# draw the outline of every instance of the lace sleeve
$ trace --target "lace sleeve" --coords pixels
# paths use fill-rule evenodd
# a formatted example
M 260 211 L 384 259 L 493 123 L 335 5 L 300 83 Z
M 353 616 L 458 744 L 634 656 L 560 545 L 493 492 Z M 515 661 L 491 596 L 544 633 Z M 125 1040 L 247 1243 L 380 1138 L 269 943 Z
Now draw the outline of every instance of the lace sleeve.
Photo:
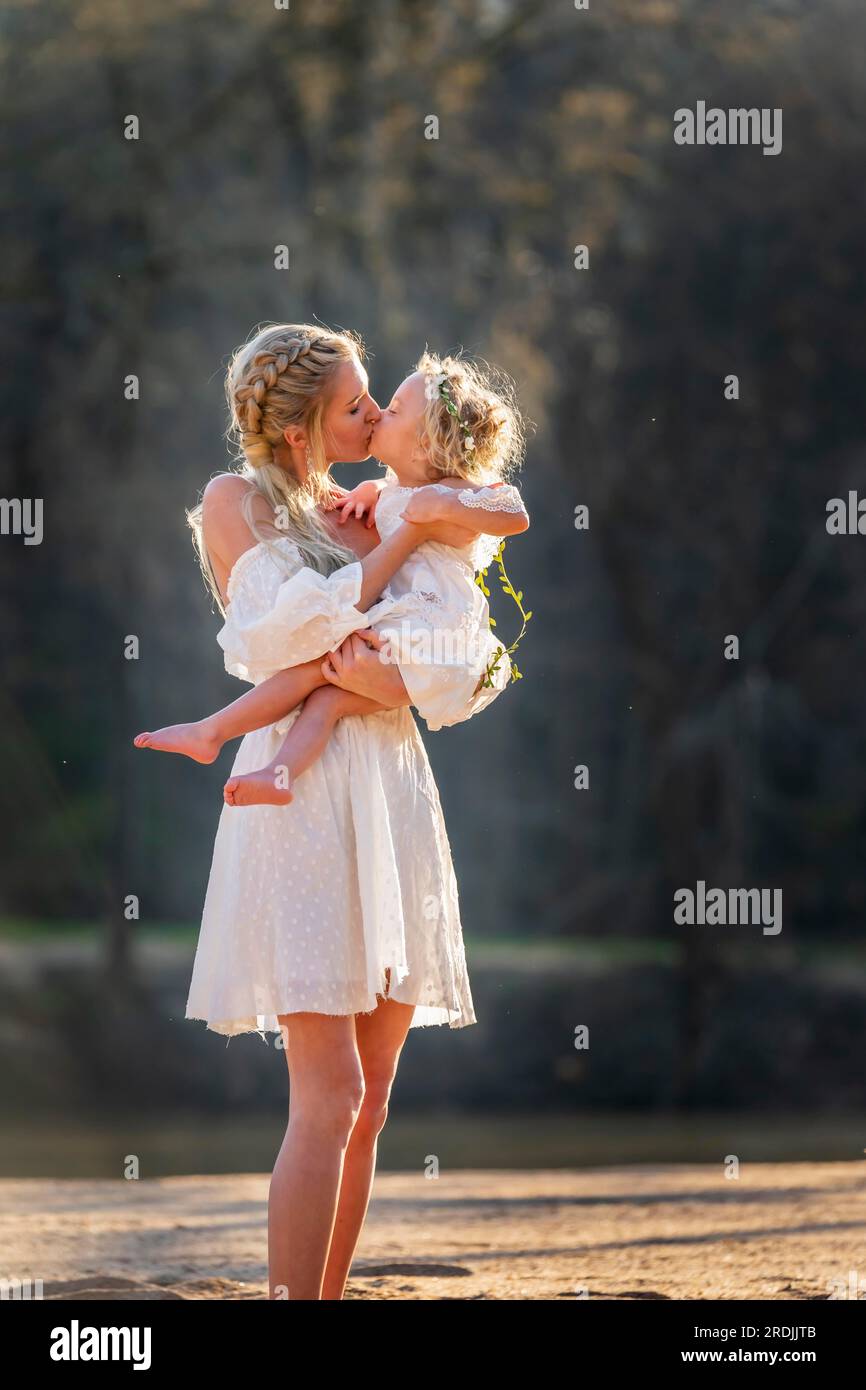
M 458 492 L 458 501 L 468 507 L 477 507 L 489 511 L 500 511 L 518 514 L 526 511 L 521 495 L 517 488 L 510 484 L 496 486 L 488 485 L 477 491 L 467 488 Z

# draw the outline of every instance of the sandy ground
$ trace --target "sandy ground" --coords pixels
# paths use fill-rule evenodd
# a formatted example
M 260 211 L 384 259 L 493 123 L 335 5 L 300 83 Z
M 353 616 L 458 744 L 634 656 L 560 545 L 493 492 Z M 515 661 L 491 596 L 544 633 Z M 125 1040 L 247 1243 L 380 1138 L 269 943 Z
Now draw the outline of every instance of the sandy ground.
M 721 1166 L 645 1165 L 580 1170 L 451 1172 L 434 1180 L 407 1173 L 380 1173 L 346 1294 L 353 1299 L 697 1299 L 826 1300 L 836 1279 L 866 1295 L 866 1170 L 861 1162 L 744 1165 L 737 1180 L 726 1179 Z M 43 1279 L 43 1297 L 59 1299 L 253 1299 L 266 1297 L 266 1209 L 269 1174 L 130 1181 L 2 1180 L 0 1189 L 0 1277 Z

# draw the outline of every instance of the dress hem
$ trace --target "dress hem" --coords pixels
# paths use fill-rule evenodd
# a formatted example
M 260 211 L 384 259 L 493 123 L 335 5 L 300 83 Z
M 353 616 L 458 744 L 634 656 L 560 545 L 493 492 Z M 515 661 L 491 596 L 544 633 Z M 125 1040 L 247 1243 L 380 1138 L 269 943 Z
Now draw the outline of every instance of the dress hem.
M 376 1004 L 370 1009 L 355 1009 L 333 1012 L 322 1009 L 279 1007 L 266 1014 L 259 1014 L 227 1019 L 211 1020 L 200 1014 L 185 1013 L 184 1021 L 205 1022 L 208 1031 L 212 1031 L 228 1039 L 253 1033 L 257 1034 L 266 1042 L 265 1033 L 281 1034 L 281 1029 L 278 1023 L 259 1024 L 256 1020 L 298 1012 L 319 1014 L 325 1017 L 353 1017 L 359 1014 L 366 1015 L 375 1011 L 380 1001 L 384 1002 L 389 996 L 377 993 Z M 478 1022 L 472 1009 L 468 1011 L 444 1005 L 425 1005 L 415 1001 L 400 1000 L 395 998 L 395 1002 L 407 1004 L 413 1008 L 413 1016 L 409 1029 L 426 1027 L 445 1026 L 454 1029 L 470 1026 Z M 422 1017 L 430 1012 L 439 1013 L 442 1017 L 426 1018 Z

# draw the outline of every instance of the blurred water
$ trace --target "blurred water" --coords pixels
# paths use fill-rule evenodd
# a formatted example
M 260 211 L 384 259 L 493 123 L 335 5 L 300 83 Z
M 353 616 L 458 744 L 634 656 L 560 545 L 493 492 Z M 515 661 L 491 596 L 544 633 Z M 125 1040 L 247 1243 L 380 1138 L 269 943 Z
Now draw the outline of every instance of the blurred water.
M 393 1112 L 379 1140 L 378 1168 L 383 1171 L 422 1170 L 430 1155 L 437 1156 L 441 1170 L 451 1168 L 573 1168 L 636 1163 L 721 1163 L 733 1153 L 742 1162 L 863 1160 L 866 1143 L 866 1115 L 826 1116 L 699 1113 L 690 1116 L 628 1113 L 490 1115 L 472 1117 L 446 1112 L 402 1116 Z M 191 1115 L 180 1123 L 175 1115 L 161 1123 L 132 1116 L 58 1121 L 52 1118 L 5 1126 L 0 1137 L 0 1177 L 121 1178 L 130 1154 L 138 1157 L 140 1177 L 270 1171 L 283 1137 L 285 1114 L 247 1114 L 240 1107 L 234 1116 Z

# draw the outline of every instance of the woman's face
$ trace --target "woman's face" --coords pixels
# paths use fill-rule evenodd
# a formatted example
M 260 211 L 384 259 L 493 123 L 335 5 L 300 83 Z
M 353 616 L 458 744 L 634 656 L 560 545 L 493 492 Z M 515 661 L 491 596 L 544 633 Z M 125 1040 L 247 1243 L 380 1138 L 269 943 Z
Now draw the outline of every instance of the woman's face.
M 342 362 L 333 378 L 327 404 L 323 412 L 323 427 L 326 449 L 329 462 L 361 462 L 369 457 L 371 436 L 375 425 L 382 415 L 380 409 L 370 394 L 367 373 L 359 360 Z
M 375 456 L 384 464 L 393 468 L 395 464 L 407 465 L 418 452 L 418 438 L 426 406 L 425 379 L 423 372 L 416 372 L 405 379 L 397 389 L 387 409 L 379 414 L 373 433 L 371 447 Z

